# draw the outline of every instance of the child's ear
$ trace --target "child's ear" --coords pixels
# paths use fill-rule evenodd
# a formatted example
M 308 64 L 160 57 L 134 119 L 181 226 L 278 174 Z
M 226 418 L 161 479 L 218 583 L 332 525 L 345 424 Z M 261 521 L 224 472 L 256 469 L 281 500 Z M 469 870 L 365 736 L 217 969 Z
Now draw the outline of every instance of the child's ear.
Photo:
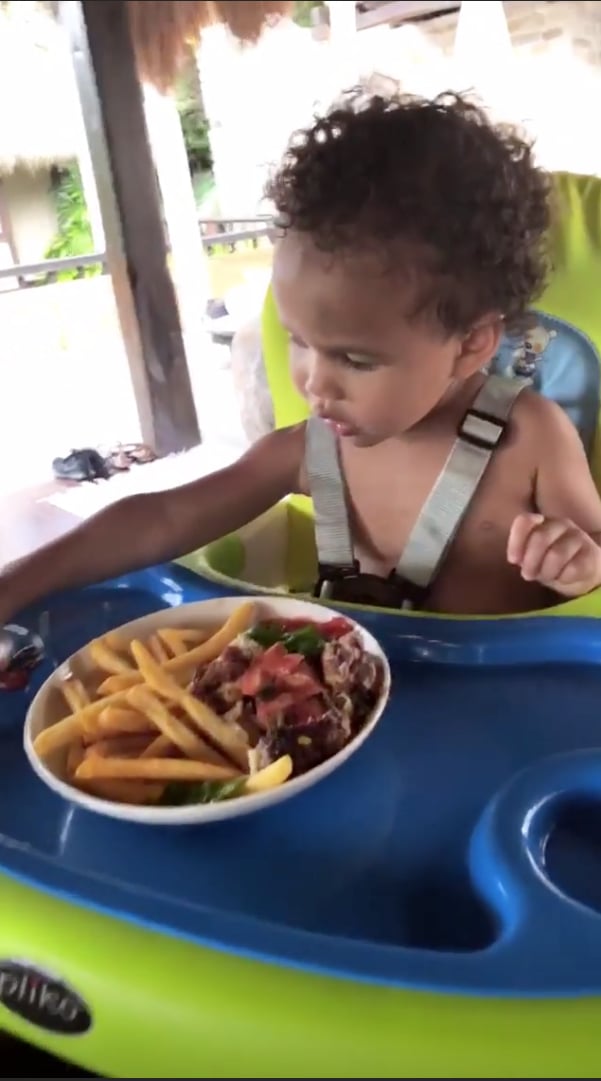
M 503 333 L 503 320 L 497 315 L 491 315 L 479 321 L 462 340 L 460 350 L 456 358 L 454 368 L 454 377 L 464 380 L 478 370 L 486 366 L 497 352 Z

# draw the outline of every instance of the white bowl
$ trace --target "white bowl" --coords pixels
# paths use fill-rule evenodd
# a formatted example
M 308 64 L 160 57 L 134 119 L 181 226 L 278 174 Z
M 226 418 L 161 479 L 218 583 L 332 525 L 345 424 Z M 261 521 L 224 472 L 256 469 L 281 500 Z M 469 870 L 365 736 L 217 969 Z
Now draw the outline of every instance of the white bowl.
M 139 806 L 108 801 L 89 795 L 70 784 L 66 778 L 66 752 L 57 752 L 46 761 L 41 759 L 32 746 L 38 734 L 63 716 L 62 697 L 56 690 L 61 677 L 60 668 L 44 682 L 31 703 L 25 720 L 24 747 L 31 765 L 42 781 L 63 798 L 88 810 L 120 819 L 154 825 L 200 824 L 233 818 L 273 806 L 310 788 L 336 770 L 356 752 L 372 733 L 386 706 L 390 691 L 390 669 L 386 656 L 372 635 L 353 620 L 345 616 L 360 635 L 365 649 L 377 657 L 382 665 L 383 677 L 380 697 L 360 732 L 339 752 L 315 768 L 273 789 L 213 803 L 169 807 Z M 127 639 L 146 638 L 162 627 L 215 627 L 224 623 L 228 616 L 245 601 L 254 602 L 258 619 L 287 619 L 306 618 L 320 623 L 341 615 L 319 604 L 287 597 L 263 597 L 241 596 L 208 600 L 159 611 L 126 624 L 117 630 Z M 84 675 L 89 666 L 85 647 L 67 661 L 75 675 Z

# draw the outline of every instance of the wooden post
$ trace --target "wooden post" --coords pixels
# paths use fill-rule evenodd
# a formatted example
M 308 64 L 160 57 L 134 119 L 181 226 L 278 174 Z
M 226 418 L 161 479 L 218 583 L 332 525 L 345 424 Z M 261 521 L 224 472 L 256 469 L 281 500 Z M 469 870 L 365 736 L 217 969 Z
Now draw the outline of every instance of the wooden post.
M 144 439 L 151 443 L 159 455 L 181 451 L 201 442 L 174 286 L 168 267 L 168 252 L 155 169 L 147 133 L 142 90 L 136 68 L 126 6 L 121 0 L 62 0 L 59 13 L 69 36 L 103 220 L 108 268 L 112 279 Z

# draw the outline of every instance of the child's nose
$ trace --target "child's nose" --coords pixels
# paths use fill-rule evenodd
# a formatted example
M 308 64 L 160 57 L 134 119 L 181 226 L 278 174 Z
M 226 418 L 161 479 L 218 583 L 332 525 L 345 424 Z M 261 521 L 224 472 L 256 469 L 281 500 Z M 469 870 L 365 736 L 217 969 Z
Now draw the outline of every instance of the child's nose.
M 336 368 L 332 362 L 318 353 L 313 353 L 308 368 L 306 386 L 307 395 L 312 398 L 324 402 L 336 400 L 342 397 L 342 391 Z

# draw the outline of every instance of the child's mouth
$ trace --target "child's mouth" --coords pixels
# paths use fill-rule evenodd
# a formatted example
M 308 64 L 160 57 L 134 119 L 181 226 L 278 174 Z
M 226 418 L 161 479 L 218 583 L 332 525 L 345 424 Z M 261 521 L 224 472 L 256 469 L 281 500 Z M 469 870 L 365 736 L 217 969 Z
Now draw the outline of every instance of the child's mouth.
M 357 435 L 357 429 L 351 425 L 328 417 L 323 417 L 324 422 L 334 430 L 338 436 L 342 438 L 347 437 L 351 437 Z

